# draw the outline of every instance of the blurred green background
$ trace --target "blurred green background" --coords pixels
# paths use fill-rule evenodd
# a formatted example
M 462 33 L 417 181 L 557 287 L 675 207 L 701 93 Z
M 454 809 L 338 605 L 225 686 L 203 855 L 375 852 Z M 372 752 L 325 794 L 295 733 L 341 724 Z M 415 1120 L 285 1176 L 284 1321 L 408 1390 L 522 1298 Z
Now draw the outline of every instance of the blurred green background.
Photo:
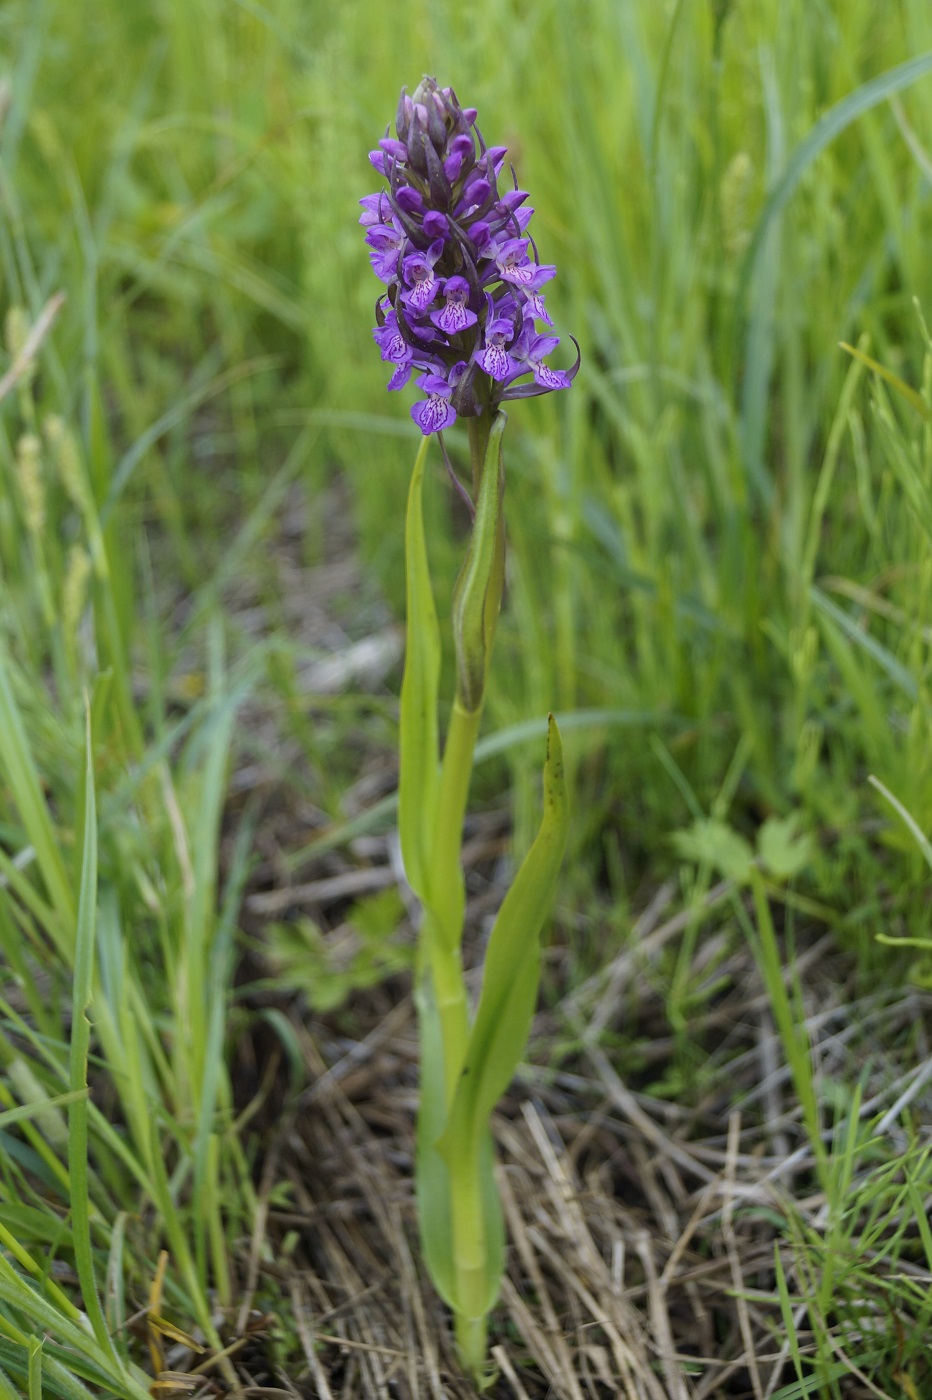
M 393 116 L 399 89 L 431 71 L 477 109 L 488 139 L 509 144 L 521 184 L 532 192 L 538 247 L 560 270 L 550 298 L 559 332 L 578 337 L 584 365 L 572 393 L 514 406 L 508 440 L 509 597 L 488 721 L 493 730 L 555 709 L 613 711 L 613 723 L 580 722 L 572 742 L 579 795 L 575 851 L 582 899 L 593 884 L 623 908 L 672 864 L 671 834 L 713 816 L 750 840 L 766 817 L 793 815 L 814 838 L 805 882 L 851 924 L 867 958 L 879 920 L 927 923 L 923 868 L 911 837 L 864 783 L 874 770 L 925 828 L 932 819 L 927 697 L 928 541 L 917 500 L 926 491 L 923 419 L 838 348 L 858 340 L 891 371 L 920 388 L 927 345 L 919 308 L 929 306 L 928 219 L 932 86 L 920 59 L 932 43 L 932 15 L 923 0 L 867 3 L 412 3 L 391 10 L 368 3 L 59 3 L 9 0 L 0 16 L 4 55 L 2 301 L 35 313 L 50 293 L 67 291 L 42 389 L 42 412 L 58 412 L 83 436 L 110 537 L 126 651 L 141 666 L 142 614 L 159 632 L 166 685 L 181 653 L 171 616 L 215 617 L 223 586 L 242 571 L 260 576 L 292 481 L 306 501 L 305 558 L 319 557 L 328 532 L 318 501 L 337 474 L 345 482 L 364 562 L 400 614 L 402 505 L 416 438 L 403 395 L 389 397 L 369 331 L 376 292 L 357 223 L 359 196 L 376 186 L 366 155 Z M 432 522 L 438 590 L 445 596 L 461 546 L 437 468 Z M 536 756 L 524 745 L 508 750 L 520 845 L 534 820 Z M 20 618 L 37 607 L 31 574 L 9 559 L 5 574 Z M 141 593 L 139 524 L 146 524 L 158 574 Z

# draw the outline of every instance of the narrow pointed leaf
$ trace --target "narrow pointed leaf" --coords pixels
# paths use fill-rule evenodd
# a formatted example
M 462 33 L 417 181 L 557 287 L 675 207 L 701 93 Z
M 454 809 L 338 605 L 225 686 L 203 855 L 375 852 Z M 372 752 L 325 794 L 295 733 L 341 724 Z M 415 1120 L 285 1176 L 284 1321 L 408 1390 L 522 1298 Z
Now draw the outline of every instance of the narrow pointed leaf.
M 502 905 L 489 942 L 479 1005 L 441 1150 L 445 1153 L 462 1150 L 467 1142 L 474 1144 L 497 1101 L 507 1087 L 522 1056 L 532 1020 L 539 979 L 540 955 L 539 935 L 550 908 L 567 837 L 568 811 L 560 733 L 552 716 L 549 723 L 547 758 L 544 771 L 544 813 L 539 831 Z
M 422 508 L 423 475 L 429 438 L 425 438 L 418 453 L 410 485 L 406 522 L 406 583 L 407 635 L 405 668 L 400 710 L 399 836 L 407 880 L 418 897 L 424 901 L 438 785 L 439 745 L 437 709 L 441 659 L 440 634 L 430 578 Z
M 418 977 L 415 992 L 420 1039 L 420 1090 L 417 1129 L 416 1164 L 416 1195 L 419 1230 L 425 1262 L 435 1287 L 442 1298 L 451 1307 L 455 1306 L 455 1278 L 450 1208 L 449 1168 L 435 1145 L 445 1128 L 446 1119 L 443 1041 L 439 1014 L 429 973 L 425 968 Z
M 72 1227 L 75 1259 L 85 1310 L 100 1346 L 111 1349 L 95 1277 L 89 1209 L 87 1147 L 88 1139 L 88 1060 L 90 1036 L 89 1010 L 93 993 L 97 890 L 97 825 L 89 707 L 86 717 L 85 761 L 83 775 L 83 849 L 74 960 L 70 1066 L 70 1090 L 73 1098 L 68 1117 L 68 1161 L 72 1195 Z

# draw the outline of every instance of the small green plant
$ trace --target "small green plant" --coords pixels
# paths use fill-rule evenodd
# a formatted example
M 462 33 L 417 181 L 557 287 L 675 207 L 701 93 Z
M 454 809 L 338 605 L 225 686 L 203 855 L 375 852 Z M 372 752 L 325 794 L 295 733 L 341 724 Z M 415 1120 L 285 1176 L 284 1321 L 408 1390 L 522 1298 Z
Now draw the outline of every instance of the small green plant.
M 416 1171 L 419 1221 L 425 1259 L 438 1291 L 453 1310 L 462 1363 L 480 1379 L 486 1362 L 487 1317 L 498 1296 L 503 1270 L 503 1222 L 494 1179 L 489 1115 L 514 1074 L 529 1032 L 539 981 L 539 941 L 566 843 L 568 816 L 560 734 L 551 716 L 544 776 L 544 813 L 540 829 L 500 909 L 488 946 L 479 1005 L 471 1019 L 462 965 L 465 895 L 460 858 L 463 824 L 504 580 L 505 551 L 502 401 L 568 387 L 576 371 L 555 371 L 543 362 L 559 341 L 536 330 L 537 321 L 551 325 L 540 290 L 556 269 L 541 265 L 525 231 L 531 214 L 519 189 L 500 196 L 497 181 L 506 150 L 486 147 L 471 111 L 462 109 L 452 91 L 426 78 L 412 98 L 402 93 L 395 130 L 370 157 L 389 187 L 362 200 L 373 267 L 387 289 L 377 306 L 376 342 L 394 368 L 389 389 L 401 388 L 416 367 L 426 396 L 410 412 L 425 436 L 411 480 L 406 525 L 408 645 L 400 717 L 399 833 L 407 880 L 422 905 L 416 996 L 420 1022 L 422 1071 Z M 462 416 L 468 421 L 473 495 L 449 471 L 473 518 L 471 538 L 453 595 L 456 689 L 441 762 L 439 743 L 440 634 L 430 578 L 422 506 L 428 439 Z

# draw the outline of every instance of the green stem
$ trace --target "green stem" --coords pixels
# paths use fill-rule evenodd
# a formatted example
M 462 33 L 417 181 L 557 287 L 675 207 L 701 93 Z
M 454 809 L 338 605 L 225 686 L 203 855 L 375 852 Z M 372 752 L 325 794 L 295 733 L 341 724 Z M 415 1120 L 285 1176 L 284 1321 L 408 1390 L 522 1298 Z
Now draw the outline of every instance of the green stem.
M 465 905 L 464 882 L 460 858 L 463 826 L 472 770 L 473 756 L 482 710 L 468 711 L 456 700 L 453 705 L 443 757 L 437 806 L 437 825 L 429 875 L 431 900 L 440 917 L 442 936 L 446 947 L 458 946 L 461 940 Z
M 468 419 L 468 432 L 474 496 L 474 500 L 478 500 L 482 474 L 489 438 L 494 416 L 489 408 L 484 412 Z
M 486 1218 L 483 1198 L 480 1157 L 475 1140 L 467 1137 L 454 1144 L 448 1156 L 453 1247 L 456 1288 L 455 1331 L 463 1365 L 478 1380 L 482 1376 L 486 1362 L 488 1300 Z
M 459 945 L 449 947 L 445 942 L 436 912 L 425 906 L 422 936 L 428 957 L 433 987 L 433 994 L 440 1022 L 443 1053 L 445 1102 L 448 1110 L 451 1102 L 465 1054 L 469 1030 L 468 1006 Z

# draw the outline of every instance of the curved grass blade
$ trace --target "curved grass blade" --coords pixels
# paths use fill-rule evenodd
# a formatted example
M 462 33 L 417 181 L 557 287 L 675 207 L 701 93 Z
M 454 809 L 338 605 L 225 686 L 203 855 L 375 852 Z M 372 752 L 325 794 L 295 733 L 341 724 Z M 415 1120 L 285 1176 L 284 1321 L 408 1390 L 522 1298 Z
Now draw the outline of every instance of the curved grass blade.
M 88 1059 L 90 1040 L 89 1010 L 92 998 L 97 896 L 97 827 L 90 711 L 88 706 L 86 718 L 85 761 L 83 780 L 83 849 L 74 957 L 69 1089 L 75 1097 L 68 1114 L 68 1162 L 71 1191 L 72 1232 L 76 1267 L 85 1311 L 97 1342 L 118 1370 L 122 1368 L 109 1336 L 96 1283 L 91 1236 L 88 1170 Z
M 840 341 L 839 347 L 893 387 L 902 397 L 927 423 L 932 422 L 932 409 L 922 396 L 901 378 L 881 363 L 858 348 L 844 341 Z
M 739 315 L 765 245 L 766 237 L 772 223 L 785 208 L 810 164 L 849 126 L 866 112 L 932 72 L 932 51 L 927 51 L 888 70 L 862 85 L 823 114 L 803 141 L 798 144 L 763 208 L 744 262 L 735 303 L 735 314 Z
M 455 1281 L 450 1206 L 449 1168 L 435 1145 L 445 1129 L 447 1112 L 444 1067 L 444 1051 L 441 1021 L 429 971 L 426 967 L 418 977 L 414 994 L 417 1011 L 420 1042 L 420 1076 L 415 1179 L 419 1231 L 424 1259 L 437 1292 L 448 1306 L 455 1307 Z

